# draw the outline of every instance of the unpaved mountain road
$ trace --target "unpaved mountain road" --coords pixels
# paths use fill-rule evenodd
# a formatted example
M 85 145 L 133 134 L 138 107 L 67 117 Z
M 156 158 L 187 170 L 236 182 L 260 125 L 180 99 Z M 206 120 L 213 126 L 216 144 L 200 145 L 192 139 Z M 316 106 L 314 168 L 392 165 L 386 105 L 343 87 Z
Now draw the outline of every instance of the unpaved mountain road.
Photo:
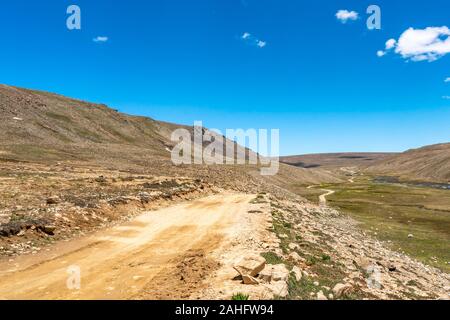
M 124 224 L 97 233 L 91 236 L 57 244 L 48 251 L 0 262 L 0 299 L 140 299 L 181 298 L 189 295 L 189 290 L 195 290 L 201 283 L 203 276 L 200 270 L 210 271 L 215 268 L 214 262 L 209 260 L 207 254 L 220 247 L 224 239 L 233 233 L 241 215 L 245 215 L 254 196 L 242 194 L 221 194 L 179 205 L 146 213 Z M 193 281 L 183 286 L 178 272 L 184 261 L 189 261 L 189 265 L 194 265 Z M 80 269 L 80 290 L 68 289 L 68 279 L 76 279 L 76 275 L 71 278 L 67 269 L 72 266 Z
M 327 196 L 329 196 L 335 193 L 335 191 L 326 189 L 321 189 L 327 193 L 325 193 L 319 196 L 319 200 L 320 206 L 327 206 Z
M 323 207 L 327 206 L 327 196 L 329 196 L 335 193 L 335 191 L 327 189 L 319 189 L 325 192 L 324 194 L 319 195 L 319 205 Z M 307 189 L 311 189 L 315 187 L 315 185 L 310 185 L 312 186 L 308 186 Z

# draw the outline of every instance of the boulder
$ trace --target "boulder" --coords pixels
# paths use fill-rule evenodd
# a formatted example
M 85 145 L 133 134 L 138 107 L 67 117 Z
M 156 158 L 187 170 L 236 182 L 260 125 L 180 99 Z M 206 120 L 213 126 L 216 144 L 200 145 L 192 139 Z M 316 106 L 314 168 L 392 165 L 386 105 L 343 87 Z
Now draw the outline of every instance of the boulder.
M 353 290 L 353 286 L 350 284 L 344 284 L 338 283 L 340 284 L 336 284 L 332 291 L 333 291 L 334 296 L 337 298 L 339 298 L 349 293 Z
M 53 205 L 58 203 L 60 202 L 60 198 L 56 196 L 51 196 L 53 197 L 50 197 L 46 199 L 46 203 L 49 205 Z
M 257 276 L 265 267 L 266 263 L 266 260 L 262 256 L 254 254 L 250 254 L 252 255 L 248 255 L 240 260 L 233 268 L 242 276 L 247 275 L 253 277 Z
M 397 270 L 397 268 L 394 264 L 390 263 L 389 263 L 387 267 L 390 272 L 393 272 Z
M 354 261 L 354 265 L 355 264 L 364 270 L 366 270 L 370 267 L 371 263 L 371 261 L 367 258 L 363 256 L 359 256 L 361 257 L 357 257 Z
M 250 285 L 255 285 L 259 284 L 259 281 L 255 278 L 251 276 L 247 275 L 242 275 L 243 284 Z
M 292 270 L 292 272 L 294 275 L 297 282 L 301 281 L 302 277 L 302 273 L 299 267 L 295 266 L 294 266 Z
M 55 229 L 56 231 L 56 226 L 52 225 L 45 225 L 40 228 L 44 233 L 45 233 L 49 235 L 54 235 Z
M 273 281 L 287 281 L 289 276 L 289 272 L 285 265 L 283 264 L 280 264 L 276 265 L 268 265 L 263 269 L 265 270 L 261 271 L 258 278 L 264 281 L 269 283 Z
M 107 181 L 107 180 L 104 176 L 100 176 L 96 178 L 95 181 L 99 183 L 106 183 Z
M 317 294 L 317 300 L 328 300 L 327 298 L 322 291 L 319 291 Z
M 283 298 L 287 297 L 289 293 L 287 283 L 283 281 L 275 281 L 277 282 L 273 282 L 269 285 L 266 285 L 270 290 L 274 296 L 274 298 L 276 297 Z
M 297 252 L 293 252 L 291 253 L 290 253 L 288 257 L 290 261 L 295 262 L 293 263 L 303 262 L 306 260 L 300 256 Z

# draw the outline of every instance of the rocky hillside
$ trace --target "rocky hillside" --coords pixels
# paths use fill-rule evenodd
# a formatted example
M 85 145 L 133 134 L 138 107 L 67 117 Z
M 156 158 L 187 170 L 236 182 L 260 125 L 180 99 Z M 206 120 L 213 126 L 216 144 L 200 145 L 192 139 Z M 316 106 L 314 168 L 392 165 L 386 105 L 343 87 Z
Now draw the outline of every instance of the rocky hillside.
M 170 140 L 171 133 L 178 128 L 185 128 L 192 132 L 194 128 L 121 113 L 102 104 L 96 104 L 65 97 L 56 94 L 19 88 L 0 84 L 0 128 L 2 135 L 0 142 L 0 162 L 37 162 L 45 164 L 55 163 L 94 165 L 107 168 L 171 176 L 187 176 L 207 178 L 213 182 L 247 185 L 258 172 L 256 166 L 174 166 L 170 160 L 170 149 L 175 143 Z M 286 179 L 297 182 L 314 183 L 338 181 L 336 176 L 327 172 L 313 171 L 301 168 L 296 169 L 282 164 L 280 168 L 280 175 L 272 182 L 281 186 L 285 183 Z
M 396 155 L 385 160 L 380 163 L 370 167 L 370 171 L 377 173 L 400 176 L 401 178 L 408 179 L 442 182 L 450 182 L 450 143 L 443 143 L 445 144 L 440 144 L 428 146 L 422 148 L 410 150 L 398 155 Z
M 168 153 L 165 149 L 170 145 L 170 132 L 176 127 L 172 124 L 159 122 L 149 118 L 131 116 L 120 113 L 104 105 L 85 102 L 64 97 L 54 94 L 0 85 L 0 129 L 2 133 L 0 144 L 3 150 L 2 158 L 37 160 L 53 159 L 88 159 L 106 155 L 119 154 L 119 150 L 124 151 L 124 147 L 133 153 L 139 153 L 143 149 L 154 157 L 168 157 Z

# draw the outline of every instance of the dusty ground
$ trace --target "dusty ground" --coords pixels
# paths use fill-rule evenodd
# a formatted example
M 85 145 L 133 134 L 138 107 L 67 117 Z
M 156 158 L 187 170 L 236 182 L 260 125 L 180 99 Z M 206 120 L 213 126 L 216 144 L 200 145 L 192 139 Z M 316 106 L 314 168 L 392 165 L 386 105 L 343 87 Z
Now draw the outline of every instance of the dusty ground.
M 225 251 L 227 239 L 241 230 L 238 226 L 241 220 L 248 212 L 252 196 L 240 194 L 223 194 L 219 196 L 212 196 L 186 204 L 179 205 L 143 214 L 129 222 L 86 238 L 59 244 L 40 254 L 15 258 L 0 265 L 0 298 L 7 299 L 124 299 L 135 298 L 152 299 L 189 298 L 193 292 L 202 288 L 203 277 L 218 268 L 219 264 L 207 258 L 206 254 L 218 248 Z M 67 288 L 68 270 L 72 266 L 80 267 L 81 274 L 81 290 L 71 290 Z M 183 270 L 182 265 L 187 258 L 191 264 Z M 191 268 L 195 262 L 204 274 Z
M 401 253 L 395 251 L 372 235 L 361 230 L 355 221 L 325 204 L 315 205 L 281 187 L 283 174 L 267 182 L 256 176 L 254 180 L 238 179 L 239 171 L 229 175 L 231 171 L 218 168 L 198 168 L 204 179 L 174 174 L 164 177 L 153 173 L 64 164 L 7 163 L 0 165 L 0 299 L 228 299 L 239 293 L 254 299 L 425 299 L 449 298 L 449 274 L 420 263 Z M 269 265 L 287 267 L 286 280 L 248 285 L 242 284 L 233 266 L 241 258 L 253 254 L 262 255 Z M 67 283 L 73 266 L 81 270 L 81 290 L 68 290 Z M 303 188 L 309 192 L 316 192 L 316 201 L 321 194 L 328 202 L 333 195 L 322 195 L 325 191 Z M 335 285 L 345 285 L 349 292 L 335 294 Z M 378 272 L 375 279 L 379 285 L 370 286 L 374 271 Z M 294 275 L 296 269 L 302 278 Z

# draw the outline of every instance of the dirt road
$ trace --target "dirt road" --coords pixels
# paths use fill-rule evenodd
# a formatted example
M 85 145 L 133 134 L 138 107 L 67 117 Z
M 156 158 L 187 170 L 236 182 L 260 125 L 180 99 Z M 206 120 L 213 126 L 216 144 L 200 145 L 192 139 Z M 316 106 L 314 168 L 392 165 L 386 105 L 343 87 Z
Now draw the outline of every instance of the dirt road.
M 59 244 L 44 252 L 34 255 L 24 256 L 0 263 L 0 299 L 148 299 L 181 298 L 189 296 L 189 290 L 196 290 L 205 274 L 218 266 L 208 259 L 208 252 L 217 249 L 239 221 L 238 217 L 247 213 L 249 202 L 255 196 L 240 194 L 222 194 L 152 212 L 148 212 L 127 223 L 96 234 L 92 236 Z M 80 270 L 80 290 L 76 289 L 78 282 L 78 270 Z M 190 278 L 190 282 L 186 282 L 186 273 L 193 272 Z M 193 268 L 183 269 L 187 262 Z
M 327 201 L 326 197 L 331 195 L 335 193 L 335 191 L 326 189 L 321 189 L 326 192 L 326 193 L 319 196 L 319 203 L 321 206 L 325 206 L 327 205 Z

